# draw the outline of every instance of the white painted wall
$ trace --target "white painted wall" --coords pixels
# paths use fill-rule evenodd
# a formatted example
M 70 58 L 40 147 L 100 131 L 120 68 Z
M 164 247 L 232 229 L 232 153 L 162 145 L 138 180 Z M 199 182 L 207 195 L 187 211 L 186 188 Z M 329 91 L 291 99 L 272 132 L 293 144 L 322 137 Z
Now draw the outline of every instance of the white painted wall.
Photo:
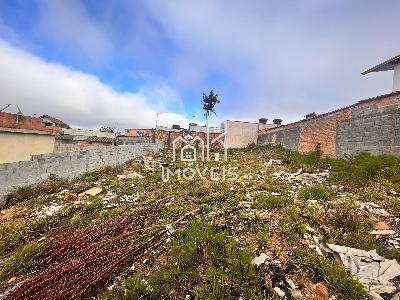
M 199 132 L 203 132 L 206 133 L 207 131 L 207 127 L 205 126 L 189 126 L 189 131 Z M 210 127 L 209 130 L 210 133 L 220 133 L 222 132 L 221 128 L 215 127 Z
M 64 133 L 65 134 L 83 136 L 94 136 L 99 137 L 114 138 L 116 137 L 116 133 L 102 132 L 98 130 L 94 130 L 78 129 L 79 128 L 74 129 L 70 128 L 72 129 L 63 129 Z
M 393 85 L 393 92 L 398 91 L 400 91 L 400 63 L 394 67 Z
M 224 143 L 227 148 L 241 148 L 245 147 L 251 142 L 257 143 L 258 131 L 258 123 L 243 122 L 235 121 L 228 121 L 230 120 L 224 122 L 222 127 L 224 128 L 225 138 Z

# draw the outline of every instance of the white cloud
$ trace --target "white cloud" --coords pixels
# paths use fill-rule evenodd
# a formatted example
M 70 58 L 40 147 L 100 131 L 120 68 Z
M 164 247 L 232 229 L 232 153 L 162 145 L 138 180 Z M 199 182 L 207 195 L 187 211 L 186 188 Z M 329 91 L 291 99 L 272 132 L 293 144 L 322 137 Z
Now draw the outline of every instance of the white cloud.
M 147 87 L 135 93 L 119 93 L 100 81 L 97 77 L 71 69 L 60 64 L 46 62 L 40 58 L 12 46 L 0 39 L 0 77 L 1 103 L 7 103 L 18 104 L 24 114 L 49 114 L 62 119 L 69 124 L 74 124 L 84 127 L 96 128 L 102 125 L 110 125 L 118 128 L 139 127 L 143 128 L 154 127 L 156 120 L 157 112 L 163 112 L 159 117 L 158 123 L 167 126 L 178 123 L 182 126 L 188 126 L 189 120 L 175 110 L 174 112 L 167 111 L 166 102 L 180 107 L 180 112 L 183 112 L 182 102 L 178 92 L 165 85 Z
M 400 7 L 399 1 L 390 0 L 390 10 L 374 1 L 357 0 L 351 3 L 345 1 L 325 2 L 310 0 L 298 2 L 294 1 L 285 4 L 280 1 L 253 1 L 249 3 L 241 1 L 220 1 L 206 0 L 197 2 L 152 0 L 145 1 L 154 19 L 158 21 L 167 35 L 176 45 L 177 51 L 171 63 L 171 73 L 183 87 L 201 85 L 208 74 L 217 72 L 228 81 L 233 82 L 233 90 L 221 86 L 213 87 L 222 94 L 224 89 L 232 98 L 222 99 L 221 108 L 225 114 L 269 118 L 280 117 L 286 121 L 295 121 L 313 110 L 320 113 L 345 106 L 367 97 L 371 97 L 390 92 L 391 88 L 391 73 L 364 76 L 360 74 L 365 68 L 396 54 L 400 51 L 393 37 L 400 34 L 396 12 Z M 187 83 L 185 74 L 196 74 L 196 76 L 189 75 Z M 236 91 L 240 91 L 240 95 L 235 97 Z
M 74 0 L 62 1 L 64 0 L 42 0 L 38 2 L 38 22 L 37 27 L 39 34 L 43 36 L 65 50 L 75 53 L 79 50 L 83 55 L 84 59 L 88 60 L 96 65 L 103 64 L 109 60 L 106 59 L 111 57 L 114 50 L 112 40 L 96 21 L 89 17 L 84 6 L 80 1 Z

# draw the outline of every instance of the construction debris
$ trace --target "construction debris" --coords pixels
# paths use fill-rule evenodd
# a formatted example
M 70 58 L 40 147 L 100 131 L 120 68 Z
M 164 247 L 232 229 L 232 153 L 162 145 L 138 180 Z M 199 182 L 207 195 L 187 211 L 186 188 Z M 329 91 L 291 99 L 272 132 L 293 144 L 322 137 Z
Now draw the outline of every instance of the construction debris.
M 37 218 L 44 218 L 50 216 L 52 216 L 64 208 L 64 206 L 56 203 L 52 203 L 50 206 L 38 207 L 40 208 L 33 212 L 33 216 Z
M 272 174 L 273 177 L 284 180 L 288 182 L 302 184 L 300 185 L 309 186 L 319 184 L 320 184 L 326 180 L 329 176 L 329 171 L 327 170 L 320 172 L 313 173 L 309 173 L 303 172 L 303 169 L 299 169 L 298 171 L 294 173 L 290 173 L 283 171 L 279 171 Z
M 400 266 L 396 260 L 385 259 L 377 254 L 376 250 L 368 251 L 347 247 L 331 244 L 327 244 L 327 245 L 334 255 L 338 255 L 342 263 L 351 273 L 357 279 L 367 288 L 371 296 L 376 297 L 373 299 L 395 299 L 393 298 L 385 298 L 388 294 L 394 296 L 400 291 L 399 281 L 395 280 L 400 274 Z
M 264 263 L 266 262 L 264 261 L 266 261 L 268 257 L 266 253 L 262 253 L 257 257 L 253 258 L 252 263 L 258 267 Z
M 270 159 L 269 161 L 264 164 L 267 166 L 277 165 L 281 165 L 284 163 L 280 160 L 274 159 Z
M 370 232 L 371 235 L 378 235 L 382 236 L 391 235 L 395 235 L 396 233 L 395 231 L 391 230 L 375 230 Z

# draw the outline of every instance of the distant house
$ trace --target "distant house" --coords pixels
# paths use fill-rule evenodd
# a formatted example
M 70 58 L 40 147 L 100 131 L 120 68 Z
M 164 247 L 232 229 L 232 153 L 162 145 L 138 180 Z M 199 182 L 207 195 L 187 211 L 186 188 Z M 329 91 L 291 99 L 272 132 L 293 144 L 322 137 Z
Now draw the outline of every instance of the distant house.
M 150 137 L 154 134 L 151 133 L 155 130 L 151 129 L 135 129 L 131 128 L 133 129 L 125 129 L 124 136 L 135 137 Z
M 197 124 L 193 123 L 192 122 L 189 126 L 189 131 L 194 132 L 199 132 L 208 133 L 206 132 L 213 133 L 221 133 L 222 131 L 220 127 L 209 127 L 208 132 L 207 130 L 207 126 L 198 126 Z
M 30 159 L 32 155 L 49 153 L 53 152 L 55 141 L 55 136 L 43 123 L 41 119 L 20 114 L 15 114 L 3 112 L 0 112 L 0 163 L 8 163 Z
M 393 70 L 393 87 L 392 91 L 395 92 L 400 91 L 400 55 L 391 58 L 378 65 L 371 68 L 363 72 L 362 71 L 362 75 L 365 75 L 369 73 L 375 72 L 388 71 Z
M 45 125 L 45 126 L 52 127 L 69 128 L 70 128 L 70 126 L 61 120 L 51 116 L 47 115 L 43 115 L 39 117 Z

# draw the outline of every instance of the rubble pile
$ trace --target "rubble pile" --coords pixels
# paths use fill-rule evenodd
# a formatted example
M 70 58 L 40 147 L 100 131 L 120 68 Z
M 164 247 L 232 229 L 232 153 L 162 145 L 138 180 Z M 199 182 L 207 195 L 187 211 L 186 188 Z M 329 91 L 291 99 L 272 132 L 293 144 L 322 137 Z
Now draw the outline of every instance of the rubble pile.
M 313 173 L 309 173 L 303 172 L 303 169 L 299 169 L 297 172 L 291 173 L 283 171 L 279 171 L 272 174 L 272 176 L 278 179 L 280 179 L 290 183 L 293 183 L 296 187 L 301 186 L 308 186 L 320 184 L 324 182 L 329 176 L 329 172 L 330 171 L 326 170 L 319 172 Z

